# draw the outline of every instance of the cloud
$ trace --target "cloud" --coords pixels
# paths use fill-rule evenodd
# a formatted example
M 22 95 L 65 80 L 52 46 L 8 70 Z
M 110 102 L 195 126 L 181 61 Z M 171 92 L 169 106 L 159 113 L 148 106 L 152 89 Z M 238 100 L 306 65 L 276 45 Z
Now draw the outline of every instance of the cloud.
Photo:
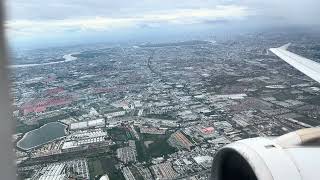
M 6 24 L 9 41 L 21 39 L 29 44 L 30 41 L 45 41 L 45 39 L 56 40 L 69 40 L 73 38 L 83 40 L 84 34 L 90 38 L 107 34 L 113 37 L 117 37 L 136 36 L 139 32 L 147 34 L 156 31 L 163 34 L 178 31 L 176 34 L 183 34 L 187 28 L 190 32 L 189 35 L 204 29 L 208 32 L 219 28 L 224 32 L 228 30 L 233 31 L 237 31 L 247 27 L 251 28 L 262 27 L 272 27 L 290 25 L 306 26 L 315 25 L 320 25 L 319 14 L 320 0 L 208 0 L 97 0 L 6 0 L 7 19 Z
M 263 19 L 267 21 L 273 21 L 275 20 L 280 21 L 285 24 L 298 25 L 320 25 L 319 17 L 320 13 L 319 14 L 320 0 L 302 0 L 304 1 L 298 0 L 267 0 L 263 1 L 257 0 L 231 0 L 233 4 L 241 5 L 246 6 L 253 10 L 256 15 Z
M 24 36 L 28 36 L 37 35 L 43 33 L 61 33 L 72 30 L 73 31 L 104 31 L 122 28 L 137 28 L 142 26 L 147 27 L 155 27 L 166 24 L 184 25 L 188 24 L 207 23 L 207 22 L 233 20 L 240 20 L 250 15 L 247 7 L 232 5 L 218 5 L 213 8 L 197 9 L 180 9 L 163 11 L 158 11 L 138 14 L 138 13 L 131 17 L 87 17 L 69 18 L 58 20 L 60 19 L 41 19 L 11 20 L 7 21 L 6 26 L 9 32 L 9 33 Z
M 157 11 L 169 11 L 181 9 L 199 9 L 206 8 L 210 9 L 214 8 L 218 5 L 233 5 L 229 3 L 225 3 L 225 0 L 214 0 L 210 1 L 206 0 L 135 0 L 91 0 L 89 1 L 77 0 L 9 0 L 6 3 L 9 15 L 9 19 L 47 19 L 66 19 L 84 17 L 95 17 L 97 16 L 115 18 L 124 17 L 128 18 L 137 15 L 153 13 Z

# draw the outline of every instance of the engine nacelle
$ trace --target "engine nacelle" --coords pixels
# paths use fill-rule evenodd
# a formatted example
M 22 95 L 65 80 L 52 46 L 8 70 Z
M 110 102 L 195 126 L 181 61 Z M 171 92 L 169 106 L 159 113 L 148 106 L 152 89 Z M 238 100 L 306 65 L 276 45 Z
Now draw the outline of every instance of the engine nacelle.
M 320 128 L 310 128 L 301 130 L 284 135 L 277 138 L 264 138 L 262 137 L 242 140 L 229 144 L 218 151 L 213 160 L 212 173 L 212 180 L 320 180 L 320 148 L 319 144 Z

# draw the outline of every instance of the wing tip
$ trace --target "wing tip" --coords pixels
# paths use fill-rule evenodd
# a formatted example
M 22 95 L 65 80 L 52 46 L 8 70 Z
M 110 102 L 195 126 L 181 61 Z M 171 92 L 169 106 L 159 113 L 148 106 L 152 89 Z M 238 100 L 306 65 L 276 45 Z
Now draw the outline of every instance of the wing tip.
M 286 50 L 290 47 L 288 46 L 291 46 L 291 43 L 288 43 L 284 45 L 276 48 L 270 48 L 269 50 L 272 52 L 278 49 Z
M 284 45 L 278 48 L 281 48 L 279 49 L 287 50 L 290 45 L 292 44 L 290 43 L 288 43 Z

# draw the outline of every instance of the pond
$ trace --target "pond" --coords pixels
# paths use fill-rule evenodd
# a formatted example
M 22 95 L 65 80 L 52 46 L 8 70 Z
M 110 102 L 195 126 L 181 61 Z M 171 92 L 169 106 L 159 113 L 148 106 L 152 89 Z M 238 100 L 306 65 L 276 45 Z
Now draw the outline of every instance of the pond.
M 47 143 L 51 141 L 59 138 L 65 136 L 65 130 L 67 126 L 61 123 L 57 122 L 53 122 L 46 124 L 37 129 L 28 132 L 24 135 L 22 139 L 17 142 L 17 147 L 22 148 L 20 149 L 28 150 L 39 146 Z

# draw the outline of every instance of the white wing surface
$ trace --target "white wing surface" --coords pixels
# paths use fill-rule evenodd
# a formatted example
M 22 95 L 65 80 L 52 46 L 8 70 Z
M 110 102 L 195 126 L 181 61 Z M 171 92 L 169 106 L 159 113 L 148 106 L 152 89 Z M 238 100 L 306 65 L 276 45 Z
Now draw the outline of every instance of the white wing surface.
M 311 60 L 301 56 L 293 53 L 287 50 L 287 49 L 290 44 L 287 44 L 283 46 L 278 48 L 270 48 L 271 53 L 272 52 L 280 58 L 300 71 L 311 78 L 320 83 L 320 64 Z

